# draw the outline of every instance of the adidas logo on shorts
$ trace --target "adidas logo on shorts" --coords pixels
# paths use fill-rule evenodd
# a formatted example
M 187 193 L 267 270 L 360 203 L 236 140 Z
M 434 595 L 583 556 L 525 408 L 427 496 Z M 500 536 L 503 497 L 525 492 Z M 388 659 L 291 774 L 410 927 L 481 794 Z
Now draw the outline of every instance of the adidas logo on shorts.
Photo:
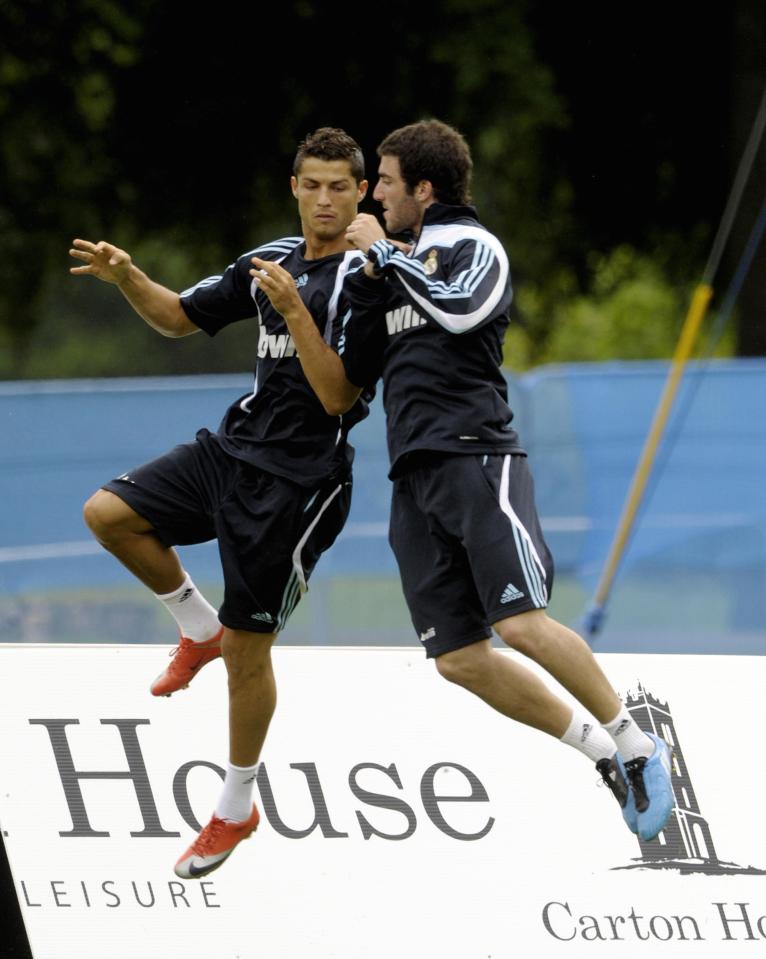
M 518 590 L 512 583 L 508 583 L 501 596 L 500 601 L 502 604 L 506 604 L 524 597 L 524 593 Z
M 273 617 L 268 613 L 262 612 L 251 614 L 251 619 L 257 620 L 266 623 L 273 623 L 274 621 Z

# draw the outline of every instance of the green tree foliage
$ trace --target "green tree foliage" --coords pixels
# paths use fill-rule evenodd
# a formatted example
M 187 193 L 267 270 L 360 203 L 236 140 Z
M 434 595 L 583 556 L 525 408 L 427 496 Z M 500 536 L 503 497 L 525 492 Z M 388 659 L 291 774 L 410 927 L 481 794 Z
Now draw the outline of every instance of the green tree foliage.
M 695 277 L 706 237 L 689 229 L 670 257 L 669 231 L 651 238 L 632 206 L 632 235 L 615 209 L 606 243 L 591 236 L 593 207 L 574 186 L 567 148 L 590 160 L 589 145 L 573 139 L 575 121 L 565 87 L 541 51 L 540 37 L 559 38 L 561 24 L 528 0 L 439 0 L 423 8 L 398 0 L 373 11 L 370 29 L 357 4 L 289 0 L 250 11 L 237 4 L 179 6 L 154 0 L 1 1 L 0 125 L 0 377 L 118 375 L 145 372 L 240 370 L 252 363 L 252 326 L 209 341 L 204 335 L 169 343 L 143 327 L 113 289 L 68 275 L 67 249 L 73 236 L 109 240 L 124 248 L 157 280 L 177 290 L 220 270 L 238 254 L 276 235 L 293 234 L 299 229 L 288 181 L 297 141 L 318 125 L 342 125 L 361 142 L 375 182 L 375 147 L 388 130 L 428 115 L 442 118 L 462 129 L 476 158 L 474 196 L 482 218 L 502 239 L 510 253 L 519 322 L 510 334 L 507 356 L 515 367 L 551 360 L 665 353 L 683 315 L 684 284 Z M 570 59 L 570 83 L 588 68 L 568 41 L 552 45 Z M 571 30 L 585 14 L 579 10 L 563 22 Z M 655 145 L 658 155 L 670 152 L 664 141 Z M 605 92 L 611 78 L 596 78 Z M 362 209 L 378 211 L 370 197 Z
M 452 0 L 446 5 L 450 18 L 451 28 L 436 40 L 430 53 L 435 63 L 445 66 L 451 75 L 450 112 L 454 123 L 469 136 L 475 163 L 475 199 L 487 224 L 502 234 L 515 268 L 530 276 L 548 272 L 556 258 L 563 238 L 571 228 L 571 185 L 560 173 L 549 148 L 551 132 L 565 130 L 569 122 L 563 98 L 556 92 L 551 70 L 537 58 L 524 15 L 524 4 L 511 4 L 488 0 Z
M 505 362 L 511 368 L 520 371 L 539 364 L 566 362 L 671 358 L 692 296 L 694 282 L 671 283 L 661 258 L 648 256 L 627 245 L 620 245 L 605 255 L 593 253 L 589 258 L 589 279 L 584 293 L 565 285 L 558 296 L 541 298 L 533 284 L 519 292 L 521 313 L 526 316 L 537 317 L 543 302 L 547 310 L 553 302 L 553 311 L 548 315 L 547 334 L 544 338 L 531 337 L 528 327 L 518 324 L 509 331 L 505 346 Z M 733 332 L 729 331 L 715 346 L 715 355 L 731 355 L 734 345 Z M 698 351 L 708 346 L 701 337 Z
M 551 190 L 544 168 L 543 143 L 546 132 L 567 122 L 548 70 L 537 61 L 523 17 L 524 5 L 494 0 L 448 0 L 415 24 L 411 2 L 392 0 L 384 14 L 389 25 L 410 24 L 410 29 L 374 31 L 360 41 L 358 8 L 341 3 L 332 10 L 301 0 L 262 10 L 238 31 L 227 16 L 202 7 L 185 10 L 183 49 L 178 51 L 178 23 L 173 6 L 147 0 L 137 6 L 76 0 L 52 8 L 40 33 L 29 36 L 30 7 L 14 1 L 1 9 L 13 54 L 11 67 L 0 78 L 4 126 L 2 179 L 9 186 L 0 205 L 5 222 L 4 293 L 0 293 L 0 327 L 12 349 L 0 350 L 0 376 L 99 375 L 197 368 L 240 369 L 252 354 L 229 332 L 212 346 L 204 336 L 180 345 L 159 342 L 130 315 L 114 290 L 67 277 L 65 252 L 73 236 L 104 237 L 129 250 L 135 261 L 161 282 L 177 290 L 218 270 L 242 251 L 275 235 L 296 232 L 298 226 L 288 180 L 297 140 L 319 124 L 344 125 L 363 144 L 374 182 L 376 144 L 389 129 L 424 116 L 440 116 L 463 130 L 475 150 L 477 201 L 491 226 L 507 239 L 514 257 L 532 275 L 556 257 L 551 239 L 566 221 L 566 183 Z M 265 35 L 273 46 L 266 66 L 261 52 Z
M 47 277 L 62 267 L 62 229 L 77 224 L 81 230 L 96 229 L 102 205 L 120 203 L 120 166 L 108 149 L 115 107 L 114 76 L 136 64 L 139 56 L 141 2 L 128 4 L 107 0 L 80 0 L 76 3 L 5 0 L 0 6 L 0 35 L 3 44 L 0 65 L 0 184 L 0 345 L 14 364 L 22 364 L 40 318 L 40 297 Z

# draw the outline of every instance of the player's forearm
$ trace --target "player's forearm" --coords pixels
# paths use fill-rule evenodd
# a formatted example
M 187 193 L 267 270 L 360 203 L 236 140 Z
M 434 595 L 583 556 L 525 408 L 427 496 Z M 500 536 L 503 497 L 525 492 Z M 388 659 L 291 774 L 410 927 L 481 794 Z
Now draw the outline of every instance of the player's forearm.
M 327 413 L 331 415 L 340 415 L 352 407 L 361 391 L 346 378 L 342 361 L 336 352 L 323 340 L 315 323 L 302 303 L 299 307 L 286 311 L 283 315 L 295 345 L 305 376 Z
M 131 265 L 126 277 L 117 285 L 125 298 L 146 323 L 164 336 L 173 337 L 181 337 L 197 332 L 199 328 L 190 321 L 183 309 L 178 294 L 152 280 L 135 265 Z

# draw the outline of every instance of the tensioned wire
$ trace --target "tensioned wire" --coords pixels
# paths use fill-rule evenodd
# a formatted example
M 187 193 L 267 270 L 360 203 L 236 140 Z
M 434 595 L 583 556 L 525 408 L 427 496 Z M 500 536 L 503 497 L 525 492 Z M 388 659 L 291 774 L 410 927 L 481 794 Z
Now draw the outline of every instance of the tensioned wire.
M 627 550 L 639 512 L 645 507 L 646 489 L 652 474 L 660 443 L 681 378 L 713 291 L 711 284 L 720 264 L 766 125 L 766 94 L 765 90 L 726 205 L 702 279 L 696 288 L 676 349 L 666 383 L 631 482 L 627 498 L 593 599 L 584 614 L 581 625 L 585 633 L 595 635 L 603 624 L 605 609 L 618 568 Z M 709 364 L 710 357 L 727 323 L 766 226 L 766 205 L 765 201 L 736 270 L 709 338 L 703 367 L 690 390 L 678 416 L 674 430 L 666 444 L 661 465 L 666 463 L 693 398 Z M 654 478 L 652 490 L 657 486 Z
M 748 142 L 743 153 L 735 179 L 709 258 L 702 276 L 701 283 L 711 284 L 717 271 L 737 213 L 747 181 L 749 178 L 766 124 L 766 89 L 764 91 Z

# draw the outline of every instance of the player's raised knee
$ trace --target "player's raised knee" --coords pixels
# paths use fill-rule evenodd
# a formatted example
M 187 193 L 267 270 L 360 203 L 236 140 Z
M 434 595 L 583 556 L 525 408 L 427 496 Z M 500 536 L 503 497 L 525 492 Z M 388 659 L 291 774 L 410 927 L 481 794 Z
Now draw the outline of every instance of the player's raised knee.
M 139 516 L 125 503 L 117 496 L 103 489 L 98 489 L 85 503 L 83 509 L 83 517 L 86 524 L 97 539 L 101 541 L 108 539 L 111 534 L 120 529 L 130 526 L 131 522 L 136 520 L 141 521 Z
M 103 491 L 99 490 L 88 498 L 83 507 L 83 517 L 84 521 L 94 535 L 98 536 L 103 529 L 104 523 L 104 512 L 101 506 L 101 495 Z

